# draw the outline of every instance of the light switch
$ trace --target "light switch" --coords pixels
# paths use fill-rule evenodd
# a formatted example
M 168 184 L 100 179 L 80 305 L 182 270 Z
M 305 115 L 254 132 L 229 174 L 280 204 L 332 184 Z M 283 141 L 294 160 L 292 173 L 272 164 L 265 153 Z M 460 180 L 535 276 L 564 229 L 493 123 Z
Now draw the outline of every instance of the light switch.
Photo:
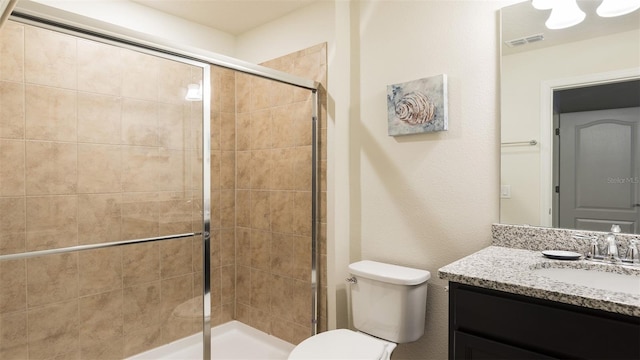
M 501 185 L 501 189 L 500 196 L 502 198 L 511 198 L 511 186 L 509 185 Z

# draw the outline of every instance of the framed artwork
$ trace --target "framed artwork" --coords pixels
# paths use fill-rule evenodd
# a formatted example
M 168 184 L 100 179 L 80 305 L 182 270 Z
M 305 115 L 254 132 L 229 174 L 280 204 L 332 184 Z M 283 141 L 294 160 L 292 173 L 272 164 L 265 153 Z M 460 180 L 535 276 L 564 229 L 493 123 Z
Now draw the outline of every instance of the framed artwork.
M 435 76 L 387 86 L 388 124 L 388 134 L 391 136 L 406 135 L 429 132 L 447 131 L 448 127 L 447 80 L 446 73 Z

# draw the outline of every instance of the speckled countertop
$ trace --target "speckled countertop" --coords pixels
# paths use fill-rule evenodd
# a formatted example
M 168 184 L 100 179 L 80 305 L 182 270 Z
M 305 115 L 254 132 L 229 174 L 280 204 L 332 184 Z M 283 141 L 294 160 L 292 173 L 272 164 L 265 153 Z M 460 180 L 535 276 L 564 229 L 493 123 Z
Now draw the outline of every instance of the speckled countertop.
M 640 295 L 602 290 L 558 281 L 536 274 L 533 270 L 543 268 L 556 268 L 567 267 L 597 269 L 603 271 L 634 274 L 640 277 L 640 267 L 626 267 L 582 260 L 569 261 L 565 260 L 554 260 L 544 257 L 539 250 L 533 250 L 496 246 L 490 246 L 439 269 L 438 274 L 441 279 L 512 293 L 544 299 L 591 308 L 640 317 Z

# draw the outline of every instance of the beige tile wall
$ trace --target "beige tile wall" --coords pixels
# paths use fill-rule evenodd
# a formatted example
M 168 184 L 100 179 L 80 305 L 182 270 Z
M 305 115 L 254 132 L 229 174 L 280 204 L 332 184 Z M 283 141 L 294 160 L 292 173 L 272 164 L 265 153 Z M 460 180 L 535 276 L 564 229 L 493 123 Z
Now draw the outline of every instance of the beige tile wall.
M 183 102 L 185 83 L 198 81 L 202 70 L 175 62 L 10 22 L 0 34 L 0 218 L 0 254 L 187 232 L 199 229 L 201 105 Z M 310 248 L 311 161 L 310 92 L 212 66 L 211 139 L 212 241 L 212 323 L 216 325 L 235 318 L 296 344 L 310 334 Z M 199 313 L 202 275 L 200 239 L 187 239 L 0 263 L 0 359 L 93 358 L 122 358 L 198 331 L 200 319 L 186 316 Z M 326 83 L 326 48 L 324 44 L 263 64 L 277 69 Z M 326 118 L 324 105 L 321 114 L 321 305 L 320 330 L 326 329 L 326 174 Z
M 0 34 L 0 220 L 0 255 L 28 251 L 197 231 L 202 228 L 198 220 L 201 183 L 201 144 L 198 125 L 202 116 L 201 103 L 184 102 L 185 86 L 202 78 L 202 70 L 196 67 L 9 21 Z M 0 359 L 43 359 L 56 358 L 105 359 L 122 358 L 198 331 L 201 319 L 176 316 L 187 305 L 197 303 L 201 274 L 201 247 L 198 239 L 179 240 L 42 257 L 0 263 Z M 229 237 L 218 225 L 218 238 Z M 222 152 L 221 162 L 234 158 Z M 228 194 L 218 190 L 218 198 L 228 198 Z
M 236 74 L 236 244 L 236 319 L 295 344 L 308 337 L 311 332 L 311 188 L 312 160 L 311 91 L 244 74 Z M 322 44 L 265 63 L 262 65 L 326 84 L 326 45 Z M 320 330 L 326 330 L 326 214 L 325 210 L 326 188 L 326 118 L 323 104 L 321 118 L 321 208 L 321 250 Z M 326 105 L 326 98 L 322 94 L 321 102 Z

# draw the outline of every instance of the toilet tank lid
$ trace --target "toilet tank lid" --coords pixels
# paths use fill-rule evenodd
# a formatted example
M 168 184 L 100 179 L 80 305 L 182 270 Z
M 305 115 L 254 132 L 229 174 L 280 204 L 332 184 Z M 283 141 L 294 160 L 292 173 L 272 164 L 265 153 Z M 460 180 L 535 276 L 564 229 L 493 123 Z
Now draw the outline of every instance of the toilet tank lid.
M 363 260 L 349 265 L 349 269 L 351 274 L 369 279 L 376 280 L 393 284 L 404 285 L 417 285 L 426 282 L 430 277 L 430 271 L 383 263 L 367 260 Z

